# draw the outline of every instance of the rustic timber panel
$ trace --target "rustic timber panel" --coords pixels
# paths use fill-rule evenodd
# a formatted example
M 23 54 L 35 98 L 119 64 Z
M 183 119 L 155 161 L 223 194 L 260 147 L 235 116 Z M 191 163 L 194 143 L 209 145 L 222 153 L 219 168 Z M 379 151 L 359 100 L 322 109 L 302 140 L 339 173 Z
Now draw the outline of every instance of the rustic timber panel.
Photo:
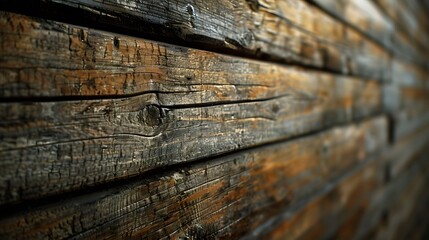
M 353 29 L 333 19 L 322 11 L 300 0 L 253 1 L 237 0 L 188 1 L 180 0 L 119 1 L 115 0 L 104 1 L 92 0 L 72 0 L 26 1 L 2 1 L 1 8 L 25 11 L 19 4 L 30 6 L 29 12 L 37 15 L 48 16 L 65 21 L 61 14 L 71 15 L 67 21 L 73 21 L 73 12 L 77 10 L 88 22 L 102 28 L 107 25 L 109 30 L 113 28 L 126 33 L 130 32 L 138 36 L 150 37 L 163 40 L 178 41 L 182 44 L 201 47 L 205 49 L 267 59 L 273 61 L 291 63 L 342 73 L 385 80 L 388 71 L 389 53 L 373 42 L 366 39 Z
M 156 0 L 2 0 L 0 7 L 0 239 L 370 239 L 421 239 L 429 235 L 429 195 L 425 189 L 429 182 L 429 45 L 428 1 L 388 0 Z
M 278 213 L 279 209 L 290 208 L 301 203 L 339 178 L 351 169 L 382 149 L 387 144 L 386 119 L 381 117 L 366 121 L 361 124 L 338 128 L 305 138 L 252 150 L 242 154 L 236 154 L 205 163 L 200 163 L 190 168 L 182 168 L 141 181 L 107 191 L 92 193 L 86 197 L 71 200 L 59 206 L 50 206 L 41 210 L 31 211 L 21 216 L 5 219 L 1 223 L 8 227 L 0 231 L 0 235 L 15 238 L 43 238 L 47 237 L 60 238 L 75 236 L 93 238 L 127 237 L 156 239 L 169 236 L 179 237 L 189 236 L 197 239 L 208 237 L 200 234 L 229 238 L 235 238 L 255 227 L 270 217 Z M 66 224 L 74 228 L 63 228 Z M 41 221 L 50 226 L 45 228 Z M 51 219 L 50 215 L 57 216 Z
M 0 104 L 0 113 L 5 116 L 0 121 L 3 144 L 0 148 L 3 161 L 0 169 L 3 180 L 2 189 L 7 189 L 0 197 L 2 203 L 22 200 L 74 189 L 135 175 L 154 168 L 215 155 L 264 143 L 292 137 L 376 114 L 382 110 L 380 82 L 320 73 L 224 56 L 216 54 L 136 40 L 95 31 L 90 32 L 52 22 L 38 22 L 24 17 L 16 23 L 29 31 L 25 36 L 39 35 L 47 44 L 38 46 L 43 50 L 33 46 L 21 47 L 21 43 L 38 41 L 21 37 L 19 41 L 8 40 L 13 46 L 5 46 L 1 56 L 9 75 L 17 78 L 2 77 L 8 86 L 28 85 L 14 95 L 10 92 L 4 94 L 15 98 L 41 94 L 47 94 L 37 102 Z M 99 100 L 53 101 L 49 97 L 75 97 L 84 95 L 105 97 Z M 23 59 L 15 55 L 18 47 L 28 60 L 15 64 L 12 58 Z M 67 66 L 69 75 L 59 76 L 58 71 Z M 46 61 L 40 60 L 36 56 L 42 53 L 47 56 Z M 5 14 L 7 18 L 20 19 L 22 16 Z M 92 57 L 91 65 L 84 63 L 88 55 Z M 53 46 L 58 46 L 64 55 L 54 54 L 59 50 Z M 90 54 L 86 49 L 88 45 L 93 47 Z M 48 85 L 52 92 L 42 90 Z M 115 39 L 121 44 L 116 50 Z M 28 79 L 25 85 L 21 79 Z M 108 99 L 114 93 L 115 99 Z M 189 62 L 199 63 L 191 66 Z M 117 69 L 118 64 L 124 68 Z

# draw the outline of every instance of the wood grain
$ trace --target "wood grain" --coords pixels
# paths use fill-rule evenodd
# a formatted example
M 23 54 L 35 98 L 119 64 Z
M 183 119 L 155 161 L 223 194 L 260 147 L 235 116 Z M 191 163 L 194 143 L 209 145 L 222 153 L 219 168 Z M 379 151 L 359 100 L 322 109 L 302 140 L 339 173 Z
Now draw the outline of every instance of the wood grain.
M 330 191 L 314 199 L 297 212 L 286 218 L 277 220 L 279 223 L 270 229 L 267 233 L 263 232 L 258 236 L 251 237 L 262 239 L 283 239 L 287 240 L 294 239 L 327 239 L 331 237 L 334 239 L 348 239 L 352 237 L 360 218 L 365 212 L 367 203 L 372 197 L 374 192 L 382 186 L 382 180 L 380 176 L 380 169 L 377 164 L 377 161 L 372 161 L 339 183 Z
M 182 0 L 119 1 L 75 0 L 21 1 L 2 1 L 0 8 L 46 17 L 51 16 L 55 19 L 66 22 L 76 18 L 72 16 L 78 11 L 83 21 L 71 22 L 80 25 L 119 31 L 127 34 L 189 46 L 202 48 L 206 50 L 216 51 L 286 63 L 291 63 L 346 74 L 377 79 L 385 79 L 388 71 L 389 54 L 379 45 L 363 37 L 360 33 L 337 21 L 319 9 L 299 0 L 275 1 L 251 1 L 235 0 L 195 1 L 191 2 Z
M 0 103 L 0 114 L 4 117 L 0 120 L 1 150 L 1 173 L 3 194 L 1 198 L 3 202 L 16 201 L 83 187 L 135 175 L 154 168 L 215 155 L 281 139 L 285 139 L 375 114 L 380 110 L 380 98 L 377 82 L 326 78 L 318 78 L 316 82 L 305 84 L 300 88 L 290 88 L 282 95 L 263 100 L 200 105 L 196 104 L 180 105 L 180 95 L 170 94 L 145 94 L 131 98 L 82 101 L 8 103 Z
M 181 104 L 263 99 L 270 98 L 284 94 L 284 90 L 304 82 L 315 82 L 317 78 L 330 78 L 339 79 L 344 78 L 320 72 L 291 67 L 286 67 L 185 48 L 82 28 L 55 22 L 29 18 L 25 16 L 2 12 L 0 19 L 1 28 L 3 32 L 0 36 L 1 43 L 0 60 L 0 97 L 16 99 L 32 97 L 113 96 L 117 97 L 121 95 L 132 96 L 146 92 L 173 93 L 174 98 L 163 103 L 169 105 L 174 103 Z
M 220 55 L 201 51 L 169 46 L 97 31 L 90 31 L 55 22 L 35 20 L 22 16 L 3 12 L 2 24 L 15 26 L 10 29 L 34 29 L 44 41 L 33 46 L 31 35 L 23 34 L 19 41 L 2 41 L 5 51 L 1 63 L 7 73 L 2 76 L 4 100 L 11 101 L 0 104 L 0 133 L 2 140 L 0 147 L 3 194 L 1 198 L 2 204 L 80 188 L 131 176 L 162 166 L 208 157 L 269 142 L 296 136 L 376 114 L 381 110 L 381 91 L 379 82 L 308 71 Z M 69 49 L 69 51 L 51 52 L 45 56 L 43 49 Z M 6 49 L 13 49 L 13 45 L 21 51 L 12 53 Z M 91 59 L 104 58 L 94 63 Z
M 427 176 L 429 171 L 427 143 L 428 127 L 426 130 L 406 140 L 396 144 L 382 153 L 378 159 L 374 159 L 339 183 L 328 192 L 313 200 L 295 213 L 281 215 L 271 222 L 274 226 L 270 225 L 263 229 L 257 229 L 251 237 L 263 237 L 267 239 L 325 239 L 329 238 L 336 239 L 393 239 L 395 228 L 400 229 L 397 225 L 407 219 L 413 209 L 413 203 L 418 201 L 419 193 L 422 193 L 429 180 Z M 390 179 L 386 178 L 383 162 L 399 158 L 396 154 L 403 151 L 411 153 L 400 157 L 410 163 L 404 171 Z M 427 142 L 423 146 L 413 147 L 415 143 L 423 140 Z M 390 230 L 385 232 L 376 230 L 382 228 L 388 223 Z M 376 238 L 377 234 L 384 237 Z M 394 217 L 389 218 L 390 214 Z
M 20 214 L 4 215 L 0 221 L 0 236 L 7 238 L 104 238 L 159 239 L 187 237 L 193 239 L 219 238 L 236 239 L 283 210 L 293 208 L 312 198 L 315 192 L 321 191 L 365 160 L 377 153 L 387 145 L 387 121 L 383 116 L 354 125 L 340 127 L 304 138 L 250 150 L 216 159 L 171 170 L 121 186 L 65 200 L 58 204 L 49 205 L 22 211 Z

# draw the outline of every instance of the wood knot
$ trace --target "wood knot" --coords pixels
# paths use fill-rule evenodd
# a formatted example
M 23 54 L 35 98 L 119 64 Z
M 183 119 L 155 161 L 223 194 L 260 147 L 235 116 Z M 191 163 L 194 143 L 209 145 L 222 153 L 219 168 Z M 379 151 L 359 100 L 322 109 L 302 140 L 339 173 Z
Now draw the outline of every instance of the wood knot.
M 164 109 L 158 105 L 150 104 L 152 105 L 147 105 L 138 111 L 136 117 L 138 126 L 140 124 L 140 133 L 147 136 L 155 136 L 163 132 L 167 125 L 167 115 Z
M 162 108 L 156 105 L 148 105 L 139 111 L 139 112 L 137 117 L 140 123 L 152 127 L 156 127 L 162 125 L 163 121 L 165 117 L 165 113 Z
M 260 5 L 258 0 L 246 0 L 246 2 L 251 10 L 256 12 L 257 11 L 259 10 Z

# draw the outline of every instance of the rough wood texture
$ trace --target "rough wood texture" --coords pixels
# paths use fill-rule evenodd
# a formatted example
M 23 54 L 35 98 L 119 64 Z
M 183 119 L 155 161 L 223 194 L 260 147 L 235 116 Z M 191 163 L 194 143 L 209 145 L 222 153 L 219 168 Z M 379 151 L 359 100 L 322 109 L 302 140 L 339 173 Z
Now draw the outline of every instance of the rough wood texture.
M 41 95 L 40 102 L 0 103 L 0 113 L 4 116 L 0 121 L 0 133 L 3 141 L 0 146 L 2 190 L 0 199 L 3 203 L 38 197 L 131 176 L 158 167 L 197 159 L 299 135 L 373 115 L 381 110 L 381 96 L 380 84 L 375 81 L 357 79 L 273 65 L 194 50 L 161 45 L 151 42 L 128 38 L 95 31 L 90 32 L 59 23 L 43 23 L 16 15 L 4 14 L 3 22 L 7 25 L 9 19 L 21 19 L 15 22 L 20 29 L 42 29 L 40 34 L 47 44 L 38 45 L 41 49 L 60 47 L 72 50 L 41 58 L 27 58 L 19 63 L 7 55 L 3 55 L 2 67 L 8 72 L 3 78 L 5 96 L 16 96 L 9 101 L 25 100 L 24 96 Z M 43 52 L 31 45 L 27 49 L 25 45 L 29 40 L 24 37 L 22 42 L 4 41 L 19 47 L 26 56 Z M 81 96 L 98 96 L 108 99 L 70 101 L 57 101 L 74 99 L 52 98 L 48 97 Z M 93 46 L 91 53 L 85 50 L 88 45 Z M 85 63 L 87 57 L 97 60 Z M 49 27 L 49 33 L 39 26 Z M 15 92 L 19 85 L 26 86 Z M 115 99 L 108 98 L 114 93 Z
M 67 22 L 75 18 L 76 10 L 83 20 L 71 23 L 105 28 L 163 41 L 180 42 L 188 46 L 198 46 L 208 50 L 232 53 L 286 63 L 292 63 L 342 73 L 377 79 L 387 79 L 389 55 L 381 46 L 367 39 L 358 32 L 332 18 L 319 9 L 303 1 L 297 0 L 276 1 L 238 0 L 187 1 L 181 0 L 120 1 L 74 0 L 22 1 L 2 1 L 1 8 L 42 16 L 50 16 L 55 19 Z M 29 6 L 27 10 L 24 6 Z
M 230 155 L 209 162 L 199 163 L 190 167 L 180 168 L 123 186 L 70 199 L 58 205 L 49 205 L 0 220 L 0 236 L 10 238 L 63 238 L 67 237 L 100 239 L 124 237 L 128 238 L 151 239 L 187 237 L 193 239 L 214 238 L 236 238 L 243 235 L 283 209 L 294 209 L 316 193 L 321 191 L 366 159 L 383 149 L 387 143 L 387 121 L 383 116 L 359 124 L 334 129 L 305 138 L 260 148 L 256 148 L 243 153 Z
M 0 122 L 0 132 L 2 136 L 1 162 L 2 202 L 15 201 L 82 187 L 142 173 L 147 170 L 180 162 L 193 160 L 276 140 L 288 138 L 337 124 L 344 123 L 356 118 L 355 111 L 368 115 L 378 109 L 378 101 L 368 104 L 367 100 L 361 103 L 342 106 L 343 97 L 316 101 L 289 96 L 276 98 L 270 100 L 199 107 L 194 105 L 188 106 L 160 105 L 156 95 L 146 94 L 141 96 L 117 100 L 105 100 L 62 102 L 28 103 L 0 103 L 0 113 L 5 116 Z M 354 87 L 351 95 L 360 88 L 353 85 L 346 88 L 338 88 L 337 92 Z M 367 84 L 361 81 L 350 81 L 358 86 Z
M 174 96 L 168 100 L 164 99 L 162 103 L 168 105 L 176 104 L 221 102 L 263 99 L 284 95 L 286 89 L 296 88 L 296 94 L 300 94 L 300 85 L 329 78 L 347 82 L 346 77 L 335 76 L 315 71 L 306 71 L 299 68 L 287 67 L 230 57 L 212 53 L 184 48 L 77 27 L 50 21 L 46 21 L 3 12 L 0 17 L 1 31 L 0 74 L 1 97 L 16 98 L 26 97 L 107 96 L 133 95 L 151 92 Z
M 389 239 L 420 238 L 429 232 L 429 195 L 425 188 L 429 183 L 429 92 L 428 45 L 429 41 L 428 1 L 410 0 L 209 0 L 2 0 L 0 6 L 0 239 L 238 239 Z

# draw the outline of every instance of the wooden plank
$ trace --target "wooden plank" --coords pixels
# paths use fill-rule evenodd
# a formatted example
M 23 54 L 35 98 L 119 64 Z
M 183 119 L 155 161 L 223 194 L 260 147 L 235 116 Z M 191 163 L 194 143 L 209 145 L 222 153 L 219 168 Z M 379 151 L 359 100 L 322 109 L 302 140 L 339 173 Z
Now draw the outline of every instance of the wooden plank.
M 299 239 L 328 239 L 331 237 L 334 239 L 352 239 L 356 226 L 366 209 L 367 202 L 370 200 L 373 193 L 382 186 L 382 181 L 380 177 L 380 169 L 377 164 L 377 161 L 372 161 L 356 172 L 339 183 L 328 192 L 316 198 L 295 213 L 292 213 L 284 219 L 279 219 L 270 227 L 263 231 L 259 230 L 258 234 L 251 235 L 244 239 L 280 239 L 284 240 Z
M 409 1 L 375 0 L 373 1 L 378 5 L 380 9 L 384 11 L 386 16 L 388 16 L 395 25 L 396 29 L 413 38 L 417 41 L 419 41 L 421 46 L 426 46 L 427 50 L 427 44 L 429 40 L 428 23 L 427 25 L 426 13 L 410 11 L 407 7 Z M 426 67 L 428 66 L 426 62 Z
M 19 15 L 3 12 L 0 18 L 1 28 L 3 32 L 0 36 L 0 84 L 1 88 L 0 97 L 16 98 L 27 97 L 90 96 L 132 95 L 148 92 L 174 92 L 185 97 L 172 101 L 182 104 L 268 98 L 280 95 L 283 89 L 300 83 L 302 78 L 323 78 L 330 75 L 312 71 L 306 73 L 298 68 L 264 64 L 258 62 L 235 58 L 202 51 L 184 48 L 77 27 L 50 21 L 38 20 Z M 288 80 L 288 84 L 277 84 Z
M 383 227 L 386 211 L 391 212 L 399 223 L 408 215 L 413 208 L 412 203 L 418 199 L 418 194 L 422 192 L 428 182 L 429 164 L 427 156 L 428 152 L 427 147 L 429 142 L 427 140 L 428 128 L 426 131 L 417 135 L 413 138 L 387 149 L 379 158 L 374 160 L 351 176 L 340 182 L 327 193 L 315 199 L 296 212 L 287 212 L 269 223 L 274 223 L 274 227 L 261 225 L 267 229 L 257 229 L 248 238 L 286 239 L 378 239 L 372 236 L 374 228 Z M 412 162 L 407 170 L 396 176 L 390 182 L 383 173 L 383 163 L 386 158 L 396 158 L 395 152 L 409 151 L 409 147 L 413 149 L 414 153 L 406 155 L 407 161 Z M 425 145 L 414 149 L 413 144 L 422 139 L 426 139 Z M 391 223 L 392 230 L 398 226 Z M 378 238 L 380 239 L 394 239 L 390 237 Z M 389 235 L 396 231 L 387 231 Z
M 125 33 L 187 46 L 197 47 L 212 51 L 237 54 L 249 57 L 261 58 L 284 63 L 292 63 L 347 74 L 378 79 L 385 79 L 388 71 L 389 54 L 381 47 L 375 43 L 366 39 L 356 31 L 338 22 L 317 8 L 299 0 L 277 1 L 263 1 L 217 0 L 208 2 L 198 1 L 190 2 L 182 0 L 119 1 L 115 0 L 103 1 L 89 0 L 73 0 L 23 1 L 22 5 L 19 0 L 1 2 L 0 8 L 46 17 L 50 16 L 61 21 L 69 22 L 78 11 L 83 20 L 76 23 Z
M 373 115 L 381 110 L 381 88 L 378 82 L 286 67 L 171 46 L 165 47 L 156 43 L 94 31 L 88 32 L 82 29 L 59 23 L 36 20 L 4 12 L 2 20 L 5 25 L 18 24 L 13 29 L 42 29 L 39 35 L 44 37 L 40 44 L 25 46 L 31 40 L 22 35 L 22 41 L 2 41 L 4 50 L 15 43 L 24 54 L 31 53 L 35 58 L 16 57 L 14 61 L 5 56 L 2 68 L 13 72 L 3 75 L 4 101 L 0 106 L 0 135 L 2 139 L 0 146 L 2 185 L 1 203 L 24 200 L 132 176 L 162 166 L 193 160 L 296 136 Z M 60 58 L 44 57 L 40 50 L 51 48 L 58 45 L 71 50 L 63 56 L 60 51 L 55 54 Z M 86 59 L 102 57 L 105 53 L 107 58 L 99 64 Z M 46 68 L 50 63 L 56 65 L 54 69 Z M 150 65 L 139 65 L 147 60 Z M 91 50 L 85 49 L 88 44 L 92 46 Z M 49 26 L 50 32 L 41 26 Z M 137 58 L 127 62 L 130 56 Z M 71 33 L 73 38 L 62 32 Z M 62 62 L 67 56 L 70 60 Z M 40 98 L 22 98 L 36 96 Z
M 427 46 L 426 42 L 422 42 L 413 35 L 408 35 L 398 30 L 395 26 L 395 22 L 392 22 L 390 18 L 385 15 L 373 1 L 369 0 L 352 0 L 348 1 L 326 0 L 308 0 L 321 8 L 341 20 L 349 24 L 370 37 L 382 44 L 385 48 L 394 53 L 396 57 L 404 59 L 411 62 L 416 62 L 420 64 L 426 64 L 426 59 L 428 55 Z
M 0 237 L 5 238 L 104 238 L 136 238 L 147 239 L 182 238 L 201 239 L 209 237 L 236 239 L 269 218 L 278 214 L 282 209 L 293 208 L 339 179 L 345 172 L 349 172 L 366 159 L 380 151 L 387 143 L 387 121 L 383 116 L 357 124 L 337 128 L 307 137 L 254 149 L 195 164 L 191 166 L 181 167 L 121 186 L 81 196 L 44 206 L 30 206 L 29 211 L 16 206 L 22 213 L 3 214 L 0 223 Z
M 429 118 L 426 113 L 426 117 L 425 121 L 420 121 L 418 125 L 410 121 L 410 125 L 414 128 L 408 128 L 406 134 L 401 134 L 394 146 L 391 150 L 391 153 L 385 157 L 388 165 L 388 174 L 390 178 L 394 178 L 400 175 L 411 163 L 412 156 L 419 152 L 419 149 L 424 149 L 424 146 L 427 146 L 429 142 Z
M 375 82 L 346 79 L 330 78 L 313 78 L 314 82 L 291 88 L 285 90 L 283 95 L 263 100 L 200 105 L 190 104 L 179 105 L 181 100 L 186 97 L 170 93 L 146 94 L 130 98 L 81 101 L 5 103 L 0 103 L 0 113 L 3 117 L 0 121 L 0 133 L 2 140 L 0 147 L 2 191 L 1 202 L 16 201 L 83 187 L 139 174 L 153 168 L 202 158 L 277 140 L 289 138 L 371 115 L 379 111 L 380 107 L 379 85 Z
M 387 161 L 388 164 L 385 173 L 385 179 L 387 184 L 375 194 L 367 211 L 362 219 L 357 239 L 403 239 L 408 229 L 414 229 L 414 226 L 405 223 L 412 218 L 417 218 L 419 214 L 415 214 L 416 207 L 424 210 L 423 214 L 426 215 L 428 209 L 424 199 L 428 199 L 429 195 L 426 193 L 425 188 L 429 182 L 428 173 L 428 153 L 428 138 L 429 130 L 426 125 L 426 129 L 421 129 L 421 132 L 402 140 L 394 145 L 383 161 Z M 401 223 L 399 228 L 398 223 Z M 413 221 L 407 222 L 412 223 Z
M 410 64 L 395 59 L 392 62 L 392 76 L 391 81 L 383 84 L 383 98 L 384 106 L 385 110 L 391 113 L 395 113 L 409 106 L 405 106 L 404 101 L 408 101 L 407 98 L 408 98 L 403 92 L 405 88 L 414 88 L 419 91 L 425 91 L 429 89 L 429 72 Z

